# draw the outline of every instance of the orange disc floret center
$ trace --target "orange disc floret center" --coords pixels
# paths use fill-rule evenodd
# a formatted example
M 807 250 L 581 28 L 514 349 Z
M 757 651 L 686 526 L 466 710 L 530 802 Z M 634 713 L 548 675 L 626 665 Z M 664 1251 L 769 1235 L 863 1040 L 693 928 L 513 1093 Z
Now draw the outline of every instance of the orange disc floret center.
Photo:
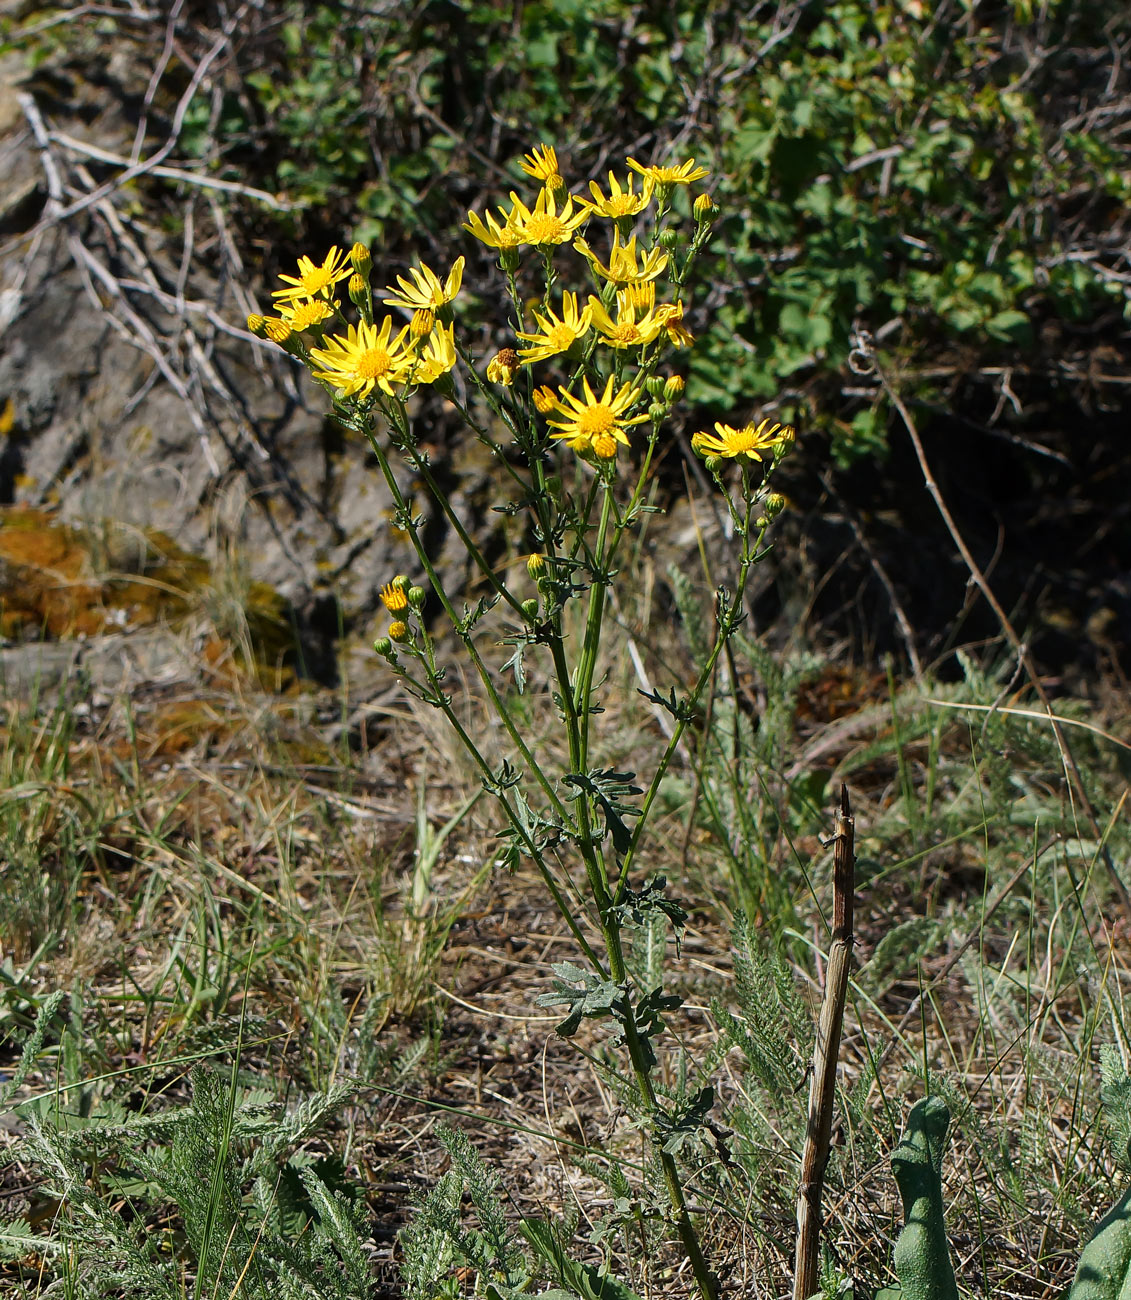
M 620 323 L 610 332 L 609 337 L 616 342 L 625 345 L 633 345 L 643 341 L 643 336 L 635 324 L 631 322 Z
M 728 440 L 736 452 L 744 452 L 762 445 L 758 435 L 758 431 L 753 424 L 749 424 L 736 431 L 733 437 Z
M 637 208 L 638 197 L 630 193 L 615 196 L 611 196 L 604 205 L 604 214 L 613 218 L 631 215 L 635 215 Z
M 576 423 L 579 432 L 592 442 L 596 451 L 596 443 L 603 435 L 607 436 L 615 425 L 616 417 L 611 407 L 602 403 L 595 403 L 578 414 Z M 602 454 L 598 449 L 597 455 Z
M 355 366 L 357 377 L 364 380 L 379 379 L 387 375 L 392 368 L 392 360 L 389 354 L 384 348 L 374 347 L 362 352 L 356 359 Z

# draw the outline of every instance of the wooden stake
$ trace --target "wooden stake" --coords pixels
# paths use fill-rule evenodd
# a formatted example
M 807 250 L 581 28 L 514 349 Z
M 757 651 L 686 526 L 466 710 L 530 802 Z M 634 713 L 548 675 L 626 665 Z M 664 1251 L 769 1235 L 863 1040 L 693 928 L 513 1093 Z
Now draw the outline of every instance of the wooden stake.
M 807 1126 L 797 1204 L 797 1234 L 793 1300 L 807 1300 L 820 1290 L 818 1279 L 823 1181 L 829 1155 L 837 1068 L 853 941 L 854 867 L 854 825 L 846 786 L 841 786 L 841 807 L 835 821 L 832 940 L 827 963 L 826 983 L 818 1022 L 809 1097 Z

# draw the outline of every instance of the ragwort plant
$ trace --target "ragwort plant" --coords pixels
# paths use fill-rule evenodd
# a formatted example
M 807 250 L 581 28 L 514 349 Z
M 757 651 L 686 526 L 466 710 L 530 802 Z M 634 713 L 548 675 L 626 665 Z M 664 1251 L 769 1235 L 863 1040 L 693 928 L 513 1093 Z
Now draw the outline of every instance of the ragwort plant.
M 772 472 L 791 447 L 795 430 L 767 417 L 694 434 L 690 443 L 723 496 L 735 542 L 733 585 L 715 592 L 715 627 L 690 689 L 645 697 L 672 715 L 671 737 L 649 778 L 596 765 L 603 686 L 598 664 L 613 584 L 624 580 L 627 540 L 653 509 L 650 492 L 664 427 L 684 388 L 668 359 L 693 341 L 682 319 L 693 271 L 718 211 L 706 192 L 687 202 L 687 188 L 707 174 L 691 160 L 672 166 L 627 161 L 627 176 L 588 184 L 588 195 L 569 193 L 553 148 L 542 144 L 520 164 L 538 188 L 531 205 L 512 191 L 509 207 L 469 215 L 464 230 L 498 252 L 515 339 L 488 361 L 474 355 L 455 307 L 465 263 L 459 256 L 443 279 L 423 264 L 381 292 L 372 285 L 372 257 L 367 247 L 332 248 L 320 264 L 307 256 L 274 294 L 277 316 L 250 318 L 249 328 L 297 357 L 329 394 L 337 419 L 366 438 L 395 504 L 395 522 L 410 542 L 422 578 L 393 577 L 380 594 L 392 621 L 375 646 L 411 695 L 444 714 L 503 816 L 501 862 L 531 861 L 575 940 L 580 961 L 556 964 L 554 988 L 539 1001 L 568 1008 L 557 1032 L 570 1038 L 585 1019 L 609 1022 L 620 1085 L 661 1169 L 670 1219 L 704 1300 L 718 1290 L 688 1210 L 676 1155 L 711 1107 L 710 1088 L 666 1106 L 655 1081 L 656 1045 L 680 997 L 635 983 L 625 962 L 631 928 L 662 921 L 678 933 L 687 916 L 660 876 L 648 873 L 646 832 L 662 782 L 723 652 L 742 621 L 746 580 L 766 551 L 765 532 L 785 502 L 768 488 Z M 426 386 L 438 390 L 489 452 L 514 493 L 505 511 L 523 516 L 535 549 L 526 566 L 533 594 L 489 561 L 438 480 L 412 420 L 412 398 Z M 509 755 L 495 763 L 460 719 L 445 684 L 434 621 L 423 618 L 430 591 L 473 668 L 509 743 Z M 442 581 L 398 461 L 429 494 L 462 544 L 487 590 L 474 604 L 461 603 Z M 514 702 L 534 672 L 548 680 L 569 763 L 555 771 L 553 743 L 535 732 Z M 497 643 L 500 617 L 513 654 L 501 669 L 485 657 L 486 634 Z M 533 279 L 541 291 L 531 307 L 523 291 Z

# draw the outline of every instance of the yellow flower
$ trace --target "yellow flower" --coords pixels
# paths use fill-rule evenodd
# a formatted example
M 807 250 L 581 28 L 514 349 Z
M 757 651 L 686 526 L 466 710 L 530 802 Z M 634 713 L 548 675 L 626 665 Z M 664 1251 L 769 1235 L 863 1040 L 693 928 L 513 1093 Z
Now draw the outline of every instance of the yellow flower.
M 760 462 L 763 458 L 761 453 L 771 449 L 794 436 L 792 426 L 782 426 L 765 418 L 756 427 L 752 422 L 739 429 L 719 422 L 714 423 L 718 437 L 701 431 L 692 436 L 692 448 L 698 455 L 731 458 L 743 457 Z
M 654 185 L 653 179 L 645 176 L 641 193 L 634 192 L 635 176 L 628 176 L 628 189 L 624 190 L 611 170 L 608 174 L 609 194 L 607 199 L 596 181 L 589 181 L 589 189 L 593 196 L 593 201 L 578 197 L 578 202 L 592 213 L 615 220 L 638 215 L 651 201 Z
M 319 325 L 333 318 L 334 313 L 331 307 L 325 300 L 318 298 L 309 298 L 301 301 L 293 299 L 289 304 L 281 302 L 278 306 L 279 316 L 289 323 L 293 331 L 298 333 Z
M 632 308 L 641 312 L 651 311 L 655 304 L 656 290 L 655 281 L 644 281 L 638 283 L 630 284 L 618 289 L 616 295 L 619 312 Z
M 503 348 L 498 353 L 488 364 L 486 373 L 489 381 L 507 387 L 512 386 L 518 371 L 519 359 L 517 352 L 511 348 Z
M 457 259 L 443 284 L 426 265 L 410 268 L 411 282 L 403 277 L 396 277 L 399 290 L 386 285 L 386 292 L 393 296 L 382 299 L 383 304 L 401 307 L 410 312 L 426 308 L 434 311 L 452 301 L 460 289 L 465 260 L 462 256 Z
M 521 242 L 537 246 L 551 246 L 566 242 L 589 217 L 589 213 L 583 209 L 575 215 L 573 211 L 573 197 L 568 197 L 559 214 L 555 194 L 550 190 L 545 188 L 539 193 L 534 210 L 528 209 L 518 196 L 512 192 L 511 199 L 514 204 L 513 214 L 519 233 Z
M 424 338 L 431 334 L 435 324 L 435 315 L 432 309 L 426 308 L 417 308 L 413 313 L 409 327 L 411 337 L 415 340 Z
M 266 318 L 258 314 L 252 314 L 247 317 L 247 325 L 248 331 L 257 337 L 262 338 L 266 337 L 265 328 L 267 323 Z
M 454 325 L 445 328 L 441 324 L 433 332 L 422 349 L 415 369 L 411 375 L 411 381 L 415 384 L 431 384 L 447 373 L 456 365 L 457 355 L 454 343 Z
M 583 379 L 584 401 L 562 389 L 558 412 L 564 417 L 562 421 L 548 420 L 552 438 L 564 440 L 571 449 L 579 453 L 590 452 L 599 459 L 606 460 L 615 457 L 618 445 L 628 445 L 625 429 L 648 420 L 647 414 L 629 417 L 627 413 L 640 395 L 640 390 L 625 382 L 614 397 L 613 392 L 615 378 L 611 375 L 600 398 L 595 396 L 587 379 Z
M 551 146 L 543 144 L 534 148 L 531 153 L 524 156 L 520 164 L 523 171 L 542 183 L 544 187 L 554 190 L 561 190 L 565 188 L 565 182 L 560 173 L 555 149 Z
M 562 316 L 558 316 L 551 310 L 544 316 L 536 310 L 533 314 L 539 329 L 537 333 L 518 332 L 518 337 L 532 345 L 519 350 L 518 356 L 527 364 L 545 359 L 568 351 L 578 339 L 583 338 L 591 326 L 592 312 L 589 306 L 578 312 L 577 294 L 567 291 L 562 294 Z
M 663 305 L 656 310 L 656 316 L 671 342 L 677 346 L 688 346 L 694 342 L 694 337 L 691 333 L 683 324 L 684 311 L 682 302 Z
M 663 327 L 663 321 L 648 308 L 639 314 L 635 302 L 618 303 L 618 314 L 615 322 L 599 299 L 590 295 L 589 304 L 594 325 L 602 336 L 604 342 L 618 349 L 642 346 L 651 342 L 658 336 Z
M 266 318 L 264 325 L 264 333 L 266 338 L 279 345 L 284 345 L 290 340 L 294 331 L 288 321 L 282 319 Z
M 541 414 L 547 414 L 558 409 L 559 405 L 557 396 L 549 386 L 544 385 L 534 390 L 532 397 L 536 411 Z
M 621 245 L 619 231 L 614 231 L 614 240 L 607 264 L 600 261 L 583 238 L 575 240 L 573 247 L 588 259 L 593 269 L 607 280 L 619 286 L 634 284 L 654 279 L 663 271 L 669 261 L 669 253 L 659 248 L 655 248 L 646 253 L 642 263 L 638 265 L 635 235 L 625 245 Z
M 414 358 L 404 345 L 409 331 L 406 325 L 390 343 L 393 318 L 386 316 L 379 330 L 375 323 L 348 327 L 347 337 L 332 336 L 327 347 L 311 349 L 311 359 L 324 368 L 312 371 L 315 378 L 328 382 L 348 395 L 356 394 L 369 395 L 375 387 L 390 395 L 394 392 L 393 386 L 406 378 Z
M 655 185 L 667 186 L 678 185 L 687 185 L 708 175 L 708 170 L 704 167 L 695 167 L 694 158 L 676 166 L 643 165 L 631 157 L 626 160 L 629 167 L 646 179 L 650 178 Z
M 386 609 L 391 613 L 395 614 L 408 608 L 407 590 L 404 586 L 393 583 L 386 583 L 380 591 L 380 598 Z
M 334 285 L 354 273 L 348 257 L 335 246 L 330 250 L 322 264 L 315 264 L 309 257 L 301 256 L 298 262 L 298 278 L 280 274 L 280 279 L 290 286 L 272 292 L 272 297 L 281 301 L 296 302 L 300 299 L 322 296 L 328 299 Z
M 506 214 L 500 207 L 499 212 L 502 219 L 502 224 L 496 221 L 489 211 L 485 212 L 486 225 L 474 211 L 468 211 L 468 221 L 462 227 L 486 245 L 503 250 L 514 249 L 524 242 L 519 227 L 519 219 L 516 209 Z

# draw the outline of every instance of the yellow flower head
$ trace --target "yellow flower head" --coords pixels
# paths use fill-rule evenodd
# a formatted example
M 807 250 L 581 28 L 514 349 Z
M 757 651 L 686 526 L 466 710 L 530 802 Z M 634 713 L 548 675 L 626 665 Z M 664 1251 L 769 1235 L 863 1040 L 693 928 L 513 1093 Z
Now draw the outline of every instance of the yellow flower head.
M 628 189 L 623 189 L 612 170 L 608 174 L 609 196 L 605 197 L 597 181 L 590 181 L 589 188 L 594 200 L 578 198 L 578 203 L 594 214 L 616 220 L 638 215 L 651 201 L 655 181 L 645 175 L 642 191 L 638 193 L 634 190 L 635 176 L 628 176 Z
M 537 412 L 541 414 L 547 414 L 558 409 L 559 405 L 557 396 L 549 386 L 545 385 L 535 389 L 532 395 L 534 405 Z
M 561 389 L 559 405 L 560 420 L 548 420 L 552 438 L 564 440 L 571 449 L 580 454 L 591 454 L 602 461 L 615 457 L 618 444 L 628 446 L 626 428 L 645 422 L 649 417 L 645 414 L 630 417 L 629 411 L 640 395 L 640 390 L 625 382 L 617 393 L 613 394 L 615 378 L 611 375 L 600 398 L 594 395 L 587 378 L 583 380 L 584 400 Z
M 650 178 L 655 185 L 660 186 L 687 185 L 708 175 L 708 170 L 704 167 L 695 167 L 694 158 L 676 166 L 645 165 L 630 157 L 626 160 L 629 167 L 646 179 Z
M 266 325 L 266 318 L 258 314 L 252 314 L 247 317 L 247 325 L 248 331 L 257 337 L 262 338 L 266 337 L 265 329 Z
M 383 586 L 379 594 L 383 604 L 390 613 L 396 614 L 408 608 L 407 590 L 404 586 L 393 583 L 388 583 Z
M 457 355 L 454 343 L 454 325 L 448 326 L 439 325 L 434 330 L 421 350 L 418 362 L 411 376 L 413 384 L 431 384 L 450 371 L 456 365 Z
M 311 359 L 322 368 L 312 371 L 315 378 L 331 384 L 348 395 L 359 394 L 367 396 L 377 387 L 390 396 L 394 394 L 394 385 L 404 381 L 414 359 L 406 346 L 408 327 L 403 327 L 391 343 L 392 318 L 387 315 L 381 325 L 361 323 L 357 326 L 349 326 L 346 337 L 332 336 L 326 348 L 311 348 Z
M 288 304 L 281 302 L 278 306 L 280 317 L 287 321 L 296 333 L 318 326 L 333 318 L 334 313 L 331 305 L 321 298 L 310 298 L 303 300 L 293 300 Z
M 485 222 L 473 211 L 468 210 L 468 221 L 462 227 L 486 245 L 503 250 L 517 249 L 524 241 L 521 234 L 519 216 L 515 208 L 508 214 L 499 209 L 502 220 L 501 225 L 488 210 L 485 214 Z
M 510 196 L 514 206 L 513 211 L 521 242 L 537 246 L 552 246 L 566 242 L 589 217 L 589 213 L 583 209 L 574 215 L 572 197 L 568 197 L 559 213 L 555 194 L 545 187 L 539 194 L 533 210 L 527 208 L 514 192 Z
M 599 299 L 591 295 L 589 301 L 594 326 L 599 331 L 603 342 L 615 348 L 620 349 L 643 346 L 654 341 L 663 328 L 663 320 L 649 308 L 639 312 L 634 302 L 620 303 L 615 322 Z
M 403 277 L 396 277 L 399 290 L 386 285 L 386 292 L 391 295 L 381 300 L 386 305 L 397 306 L 411 312 L 424 308 L 436 310 L 453 300 L 461 286 L 465 260 L 462 256 L 457 259 L 443 284 L 426 265 L 410 268 L 411 281 Z
M 656 316 L 671 342 L 676 346 L 688 346 L 694 342 L 694 337 L 688 329 L 683 324 L 684 311 L 682 301 L 673 304 L 663 305 L 656 310 Z
M 751 460 L 761 461 L 763 457 L 761 453 L 777 446 L 793 434 L 792 427 L 773 423 L 767 417 L 756 426 L 752 423 L 737 429 L 732 426 L 718 422 L 714 423 L 717 436 L 702 432 L 692 435 L 692 448 L 698 455 L 731 458 L 745 457 Z
M 294 332 L 289 322 L 283 319 L 267 318 L 264 324 L 264 333 L 266 338 L 279 345 L 286 344 Z
M 613 245 L 607 263 L 602 263 L 583 238 L 575 239 L 574 248 L 587 258 L 594 270 L 604 278 L 618 286 L 632 285 L 654 279 L 662 273 L 669 260 L 668 252 L 659 248 L 654 248 L 644 255 L 643 263 L 638 263 L 635 235 L 625 244 L 621 245 L 619 231 L 614 231 Z
M 486 373 L 489 381 L 507 387 L 512 386 L 519 369 L 519 358 L 517 352 L 511 348 L 502 348 L 488 364 Z
M 419 308 L 414 311 L 409 326 L 410 335 L 415 341 L 424 338 L 431 334 L 435 324 L 435 314 L 433 310 L 428 308 Z
M 655 281 L 645 281 L 637 283 L 629 284 L 617 290 L 616 294 L 618 310 L 622 312 L 633 309 L 641 313 L 650 311 L 655 307 L 656 290 Z
M 551 309 L 545 316 L 535 310 L 533 314 L 539 329 L 537 333 L 518 332 L 518 337 L 531 345 L 520 349 L 518 355 L 527 365 L 569 351 L 573 344 L 589 331 L 593 313 L 589 306 L 578 312 L 577 294 L 567 291 L 562 294 L 562 313 L 559 318 Z
M 520 164 L 523 171 L 537 180 L 546 188 L 556 191 L 565 190 L 565 182 L 560 172 L 555 149 L 551 146 L 543 144 L 534 148 L 531 153 L 524 156 Z
M 301 299 L 316 297 L 329 298 L 334 285 L 352 274 L 353 268 L 347 255 L 335 246 L 331 248 L 322 264 L 315 264 L 309 257 L 303 256 L 298 259 L 298 278 L 284 275 L 279 277 L 288 287 L 272 292 L 272 297 L 280 301 L 295 302 Z

